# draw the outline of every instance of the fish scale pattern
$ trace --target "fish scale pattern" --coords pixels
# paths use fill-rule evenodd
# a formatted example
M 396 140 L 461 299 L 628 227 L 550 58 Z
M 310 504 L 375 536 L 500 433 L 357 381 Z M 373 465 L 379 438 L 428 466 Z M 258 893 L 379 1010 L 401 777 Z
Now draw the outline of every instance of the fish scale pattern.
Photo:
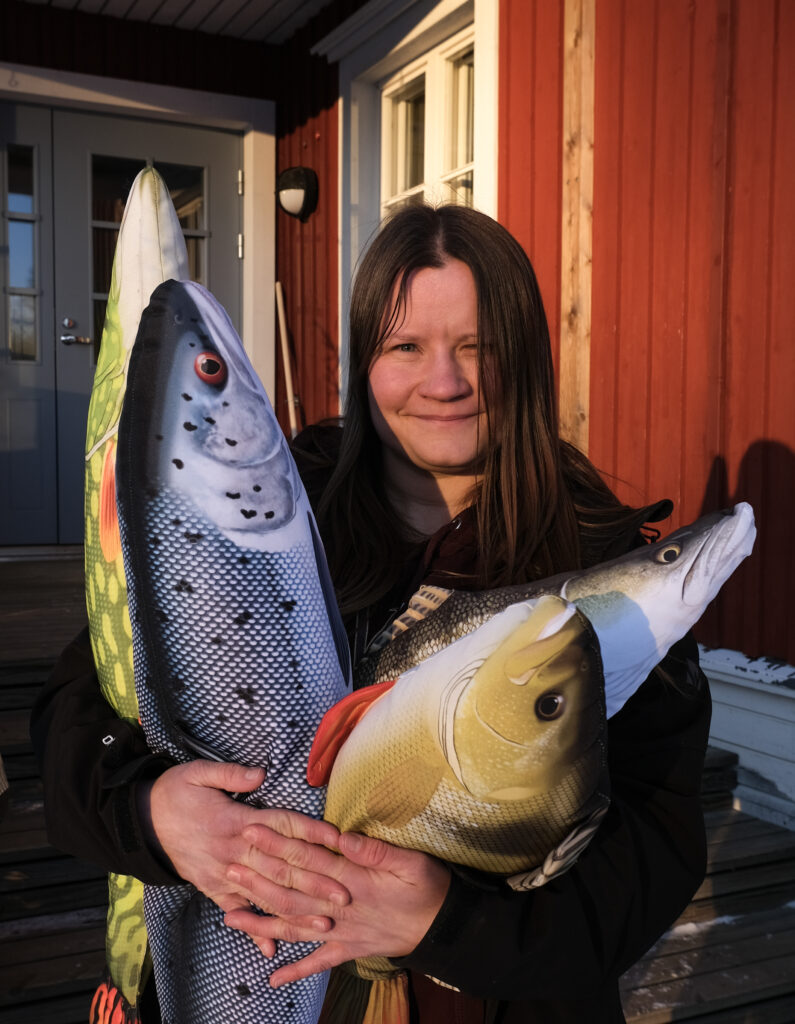
M 139 506 L 143 526 L 133 546 L 129 532 L 136 529 L 137 515 L 121 517 L 123 547 L 136 552 L 135 570 L 128 566 L 130 612 L 142 723 L 150 746 L 185 762 L 198 755 L 183 742 L 186 732 L 223 759 L 267 768 L 265 784 L 244 799 L 255 806 L 287 807 L 317 817 L 322 815 L 326 791 L 308 786 L 304 774 L 312 739 L 325 710 L 345 693 L 309 531 L 306 543 L 278 553 L 240 548 L 212 526 L 187 500 L 169 490 L 153 488 Z M 308 954 L 314 947 L 306 943 L 280 944 L 276 957 L 266 960 L 248 937 L 224 926 L 222 912 L 193 886 L 145 887 L 144 905 L 160 1001 L 164 1007 L 164 1024 L 202 1021 L 241 1024 L 316 1021 L 328 980 L 323 974 L 273 990 L 267 980 L 273 971 Z
M 249 937 L 224 926 L 222 911 L 210 900 L 191 886 L 158 887 L 145 886 L 144 904 L 156 968 L 159 963 L 170 982 L 166 986 L 158 977 L 158 993 L 163 1024 L 180 1024 L 185 1021 L 220 1024 L 304 1024 L 319 1017 L 326 988 L 327 975 L 320 975 L 276 989 L 270 988 L 268 978 L 272 971 L 311 951 L 310 944 L 280 945 L 275 957 L 267 962 Z
M 185 762 L 196 755 L 181 742 L 179 723 L 190 723 L 189 736 L 212 748 L 220 758 L 271 768 L 267 780 L 248 802 L 289 807 L 320 817 L 325 793 L 295 781 L 295 763 L 305 766 L 313 737 L 325 709 L 345 694 L 311 543 L 280 553 L 241 549 L 218 531 L 180 496 L 164 489 L 147 499 L 144 571 L 148 587 L 146 607 L 139 605 L 136 592 L 130 597 L 136 665 L 147 665 L 140 694 L 142 722 L 151 746 Z

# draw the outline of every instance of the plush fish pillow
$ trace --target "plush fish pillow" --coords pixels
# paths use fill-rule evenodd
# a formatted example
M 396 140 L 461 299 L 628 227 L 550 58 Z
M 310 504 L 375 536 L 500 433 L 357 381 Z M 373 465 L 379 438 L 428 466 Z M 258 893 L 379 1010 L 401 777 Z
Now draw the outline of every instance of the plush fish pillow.
M 694 625 L 728 577 L 751 552 L 756 532 L 751 507 L 741 503 L 731 513 L 710 515 L 662 540 L 592 569 L 529 584 L 479 593 L 439 591 L 418 595 L 418 605 L 436 607 L 390 642 L 376 659 L 362 667 L 357 681 L 375 684 L 346 698 L 325 717 L 310 755 L 309 780 L 329 785 L 325 817 L 343 831 L 356 831 L 464 866 L 505 876 L 516 890 L 536 888 L 570 867 L 591 839 L 610 802 L 606 764 L 606 720 L 618 711 L 670 649 Z M 365 1022 L 385 1024 L 405 1009 L 405 980 L 381 957 L 356 962 L 359 975 L 373 980 Z M 344 1020 L 332 1010 L 328 1024 Z
M 322 817 L 325 792 L 306 783 L 306 766 L 312 739 L 325 712 L 349 691 L 350 666 L 347 644 L 312 513 L 287 444 L 266 395 L 223 308 L 200 285 L 170 281 L 156 288 L 142 317 L 132 356 L 119 430 L 117 500 L 132 629 L 136 688 L 143 729 L 150 747 L 183 762 L 200 757 L 266 768 L 265 783 L 245 800 L 255 806 L 283 807 Z M 276 957 L 267 961 L 248 936 L 223 926 L 223 911 L 193 886 L 145 886 L 144 905 L 161 1013 L 170 1024 L 312 1022 L 319 1015 L 327 980 L 323 974 L 273 990 L 269 975 L 279 966 L 306 955 L 312 946 L 280 944 Z
M 188 259 L 182 231 L 166 185 L 155 169 L 147 166 L 133 180 L 121 222 L 114 257 L 106 314 L 89 408 L 86 439 L 85 504 L 85 570 L 87 610 L 92 647 L 102 694 L 121 718 L 138 721 L 138 706 L 133 677 L 132 634 L 128 612 L 126 583 L 117 522 L 115 472 L 118 428 L 131 352 L 142 313 L 154 288 L 165 280 L 188 278 Z M 137 879 L 113 873 L 109 874 L 109 906 L 106 939 L 106 975 L 93 1000 L 90 1013 L 91 1024 L 132 1023 L 138 1021 L 138 1002 L 148 977 L 147 940 L 143 912 L 143 886 Z

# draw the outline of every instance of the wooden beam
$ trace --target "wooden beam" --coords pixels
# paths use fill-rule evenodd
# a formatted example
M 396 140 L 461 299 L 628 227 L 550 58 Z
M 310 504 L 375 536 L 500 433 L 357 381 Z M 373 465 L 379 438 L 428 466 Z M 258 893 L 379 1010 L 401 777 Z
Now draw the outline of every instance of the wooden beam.
M 561 434 L 585 453 L 588 449 L 590 366 L 594 109 L 594 62 L 595 0 L 565 0 L 564 20 L 563 171 L 560 351 L 559 377 Z

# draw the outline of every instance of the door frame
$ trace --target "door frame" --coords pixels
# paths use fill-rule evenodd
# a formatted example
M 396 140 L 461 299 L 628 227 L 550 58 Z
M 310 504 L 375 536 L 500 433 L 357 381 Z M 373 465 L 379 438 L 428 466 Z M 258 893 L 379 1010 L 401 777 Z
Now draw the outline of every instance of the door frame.
M 275 397 L 275 326 L 274 303 L 275 271 L 275 174 L 276 155 L 275 128 L 276 107 L 272 101 L 148 84 L 93 75 L 58 71 L 2 61 L 0 65 L 0 98 L 18 103 L 37 103 L 53 107 L 155 120 L 174 121 L 206 128 L 222 128 L 243 132 L 243 220 L 244 252 L 242 282 L 242 338 L 245 348 L 271 399 Z

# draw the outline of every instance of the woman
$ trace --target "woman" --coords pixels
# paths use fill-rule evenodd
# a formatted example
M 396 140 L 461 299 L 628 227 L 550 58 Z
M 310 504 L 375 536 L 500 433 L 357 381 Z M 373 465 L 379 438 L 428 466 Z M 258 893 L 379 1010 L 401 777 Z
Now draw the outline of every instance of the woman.
M 309 957 L 274 974 L 276 984 L 362 956 L 387 955 L 409 972 L 414 1017 L 424 1021 L 622 1022 L 617 977 L 648 948 L 684 907 L 703 876 L 705 852 L 699 785 L 709 721 L 709 697 L 691 638 L 681 642 L 609 724 L 609 751 L 613 801 L 599 832 L 573 869 L 534 893 L 516 893 L 501 881 L 455 870 L 422 854 L 354 836 L 337 838 L 330 826 L 289 812 L 255 811 L 233 802 L 221 791 L 253 790 L 262 779 L 238 766 L 197 763 L 173 767 L 150 753 L 132 729 L 107 763 L 87 765 L 88 736 L 105 728 L 111 713 L 101 703 L 84 641 L 64 657 L 38 707 L 33 731 L 44 758 L 45 784 L 66 798 L 50 827 L 56 844 L 149 882 L 189 879 L 228 911 L 227 924 L 249 931 L 267 956 L 278 939 L 316 939 L 323 944 Z M 461 207 L 409 207 L 389 221 L 362 261 L 352 295 L 349 390 L 343 429 L 317 428 L 300 437 L 295 454 L 316 510 L 356 663 L 383 642 L 383 633 L 421 582 L 482 589 L 528 581 L 614 557 L 640 542 L 640 526 L 668 515 L 670 503 L 634 510 L 619 504 L 584 457 L 558 439 L 549 333 L 532 267 L 515 239 L 489 218 Z M 276 916 L 258 918 L 245 909 L 249 898 Z

